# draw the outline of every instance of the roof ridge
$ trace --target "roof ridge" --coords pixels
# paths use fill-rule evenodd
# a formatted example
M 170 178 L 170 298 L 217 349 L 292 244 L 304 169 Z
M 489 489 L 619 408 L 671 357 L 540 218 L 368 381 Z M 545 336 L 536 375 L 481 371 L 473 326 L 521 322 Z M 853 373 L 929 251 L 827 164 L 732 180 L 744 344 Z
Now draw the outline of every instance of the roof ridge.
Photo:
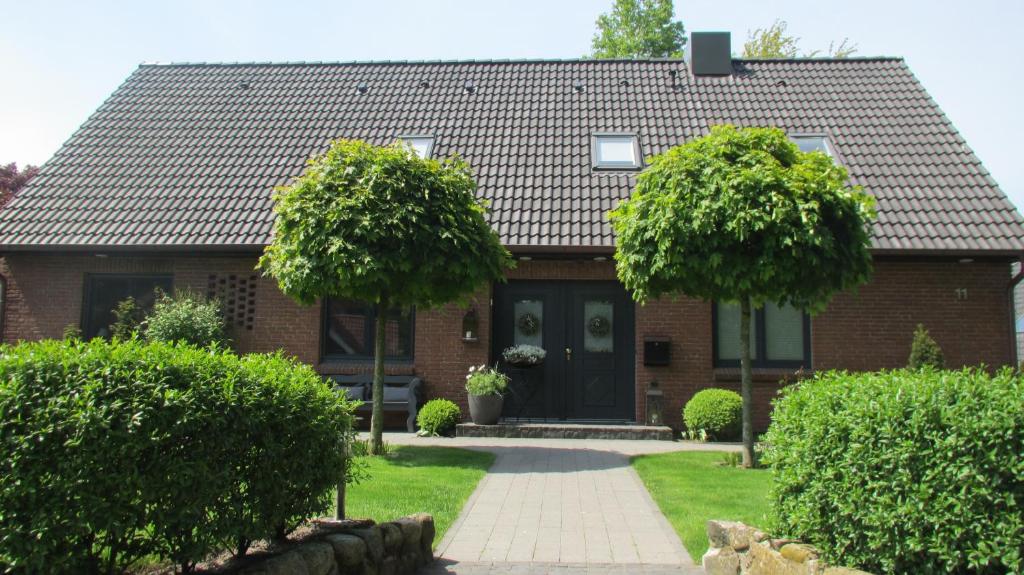
M 793 63 L 840 62 L 891 61 L 903 61 L 906 59 L 901 56 L 894 56 L 879 55 L 875 56 L 864 56 L 834 57 L 801 57 L 779 58 L 733 58 L 732 60 L 736 62 L 751 63 Z
M 138 65 L 142 67 L 244 67 L 329 66 L 438 65 L 501 65 L 574 63 L 579 64 L 651 63 L 672 64 L 687 64 L 686 58 L 623 58 L 607 59 L 585 58 L 511 58 L 507 59 L 435 59 L 413 60 L 386 60 L 288 61 L 182 62 L 144 61 Z M 843 58 L 816 57 L 782 58 L 733 58 L 734 62 L 749 63 L 804 63 L 890 61 L 903 61 L 904 57 L 884 56 L 862 56 Z

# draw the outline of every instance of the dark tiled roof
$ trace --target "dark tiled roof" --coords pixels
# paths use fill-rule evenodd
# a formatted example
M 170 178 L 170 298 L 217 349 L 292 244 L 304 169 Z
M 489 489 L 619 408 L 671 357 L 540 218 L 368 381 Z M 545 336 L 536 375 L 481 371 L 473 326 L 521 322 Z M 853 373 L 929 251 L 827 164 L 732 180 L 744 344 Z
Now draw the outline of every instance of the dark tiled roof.
M 957 132 L 900 59 L 735 61 L 735 76 L 692 78 L 680 61 L 585 61 L 142 65 L 71 138 L 0 215 L 0 246 L 258 247 L 268 242 L 272 228 L 271 189 L 302 172 L 305 160 L 337 137 L 359 138 L 383 145 L 401 134 L 434 134 L 436 155 L 462 154 L 476 171 L 481 195 L 491 200 L 491 222 L 510 246 L 608 248 L 614 243 L 605 213 L 632 190 L 634 174 L 592 171 L 589 133 L 597 131 L 638 132 L 645 156 L 704 133 L 712 124 L 776 125 L 796 133 L 826 133 L 853 179 L 879 200 L 873 245 L 880 250 L 1024 251 L 1022 219 Z M 586 87 L 581 94 L 572 89 L 577 80 Z M 463 90 L 466 81 L 473 81 L 474 93 Z

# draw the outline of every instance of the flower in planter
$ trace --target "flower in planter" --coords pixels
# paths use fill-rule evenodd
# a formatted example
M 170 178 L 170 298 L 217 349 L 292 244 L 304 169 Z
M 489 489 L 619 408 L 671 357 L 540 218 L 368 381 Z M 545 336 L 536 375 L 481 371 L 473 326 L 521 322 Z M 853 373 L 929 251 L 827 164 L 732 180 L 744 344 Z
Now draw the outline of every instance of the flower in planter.
M 514 365 L 538 365 L 543 362 L 546 356 L 546 351 L 542 348 L 531 345 L 516 345 L 505 349 L 503 353 L 503 359 L 508 363 Z
M 509 379 L 505 374 L 499 372 L 494 368 L 484 365 L 478 366 L 471 366 L 466 377 L 467 381 L 466 388 L 470 395 L 478 396 L 497 395 L 502 395 L 508 387 Z

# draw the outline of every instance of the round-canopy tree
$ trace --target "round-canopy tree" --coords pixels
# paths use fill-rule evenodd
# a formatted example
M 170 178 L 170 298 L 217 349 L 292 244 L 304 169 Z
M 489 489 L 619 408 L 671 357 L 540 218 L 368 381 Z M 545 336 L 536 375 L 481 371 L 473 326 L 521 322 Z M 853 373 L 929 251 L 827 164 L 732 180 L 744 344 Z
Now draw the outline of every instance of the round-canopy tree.
M 305 174 L 276 192 L 274 238 L 259 261 L 259 268 L 276 278 L 283 292 L 305 305 L 325 297 L 343 297 L 366 301 L 381 310 L 407 306 L 432 307 L 463 300 L 484 284 L 501 279 L 513 260 L 485 219 L 485 206 L 475 198 L 476 186 L 467 163 L 457 158 L 441 161 L 419 158 L 411 148 L 400 143 L 380 148 L 360 141 L 337 140 L 325 154 L 311 159 Z M 382 442 L 383 418 L 383 373 L 387 314 L 378 312 L 374 351 L 373 406 L 371 420 L 371 452 L 379 453 Z
M 777 128 L 741 128 L 726 125 L 713 127 L 710 133 L 652 158 L 649 168 L 639 175 L 633 195 L 610 214 L 617 237 L 617 275 L 638 301 L 674 294 L 739 303 L 743 415 L 744 465 L 754 465 L 749 331 L 751 310 L 769 301 L 814 312 L 822 310 L 834 293 L 866 282 L 871 273 L 869 223 L 873 216 L 873 198 L 847 185 L 847 171 L 822 152 L 803 153 Z

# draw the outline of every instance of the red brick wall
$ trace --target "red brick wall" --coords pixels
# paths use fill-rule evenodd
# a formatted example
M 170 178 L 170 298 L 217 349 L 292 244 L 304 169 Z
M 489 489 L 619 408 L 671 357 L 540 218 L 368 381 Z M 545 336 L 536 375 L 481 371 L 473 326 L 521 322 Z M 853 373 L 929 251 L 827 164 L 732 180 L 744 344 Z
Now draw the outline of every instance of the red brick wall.
M 993 366 L 1011 363 L 1012 336 L 1007 288 L 1010 277 L 1008 263 L 990 262 L 972 263 L 878 260 L 873 281 L 855 292 L 838 295 L 826 311 L 812 320 L 812 356 L 815 369 L 871 370 L 905 365 L 915 324 L 924 323 L 943 349 L 951 366 L 983 363 Z M 98 257 L 79 255 L 14 255 L 0 262 L 0 272 L 8 281 L 4 342 L 60 336 L 66 325 L 80 323 L 84 273 L 173 273 L 176 286 L 205 291 L 210 274 L 253 275 L 254 257 Z M 644 418 L 646 389 L 656 379 L 665 393 L 667 423 L 680 428 L 682 406 L 697 390 L 711 386 L 739 388 L 735 370 L 715 370 L 712 365 L 711 304 L 687 298 L 667 298 L 636 307 L 636 418 Z M 463 383 L 467 367 L 490 362 L 491 289 L 480 290 L 468 304 L 477 310 L 480 338 L 475 342 L 462 341 L 461 326 L 467 308 L 454 305 L 416 312 L 414 362 L 388 364 L 389 373 L 416 373 L 424 379 L 428 397 L 446 396 L 467 409 Z M 236 328 L 234 335 L 239 352 L 284 350 L 325 373 L 348 373 L 372 370 L 372 363 L 320 362 L 321 306 L 301 307 L 282 294 L 272 280 L 261 278 L 256 282 L 256 308 L 252 330 Z M 524 260 L 509 275 L 510 280 L 614 280 L 613 262 Z M 777 390 L 780 372 L 760 373 L 755 382 L 756 428 L 767 427 L 770 402 Z M 672 365 L 664 367 L 643 367 L 642 347 L 645 337 L 670 337 Z

